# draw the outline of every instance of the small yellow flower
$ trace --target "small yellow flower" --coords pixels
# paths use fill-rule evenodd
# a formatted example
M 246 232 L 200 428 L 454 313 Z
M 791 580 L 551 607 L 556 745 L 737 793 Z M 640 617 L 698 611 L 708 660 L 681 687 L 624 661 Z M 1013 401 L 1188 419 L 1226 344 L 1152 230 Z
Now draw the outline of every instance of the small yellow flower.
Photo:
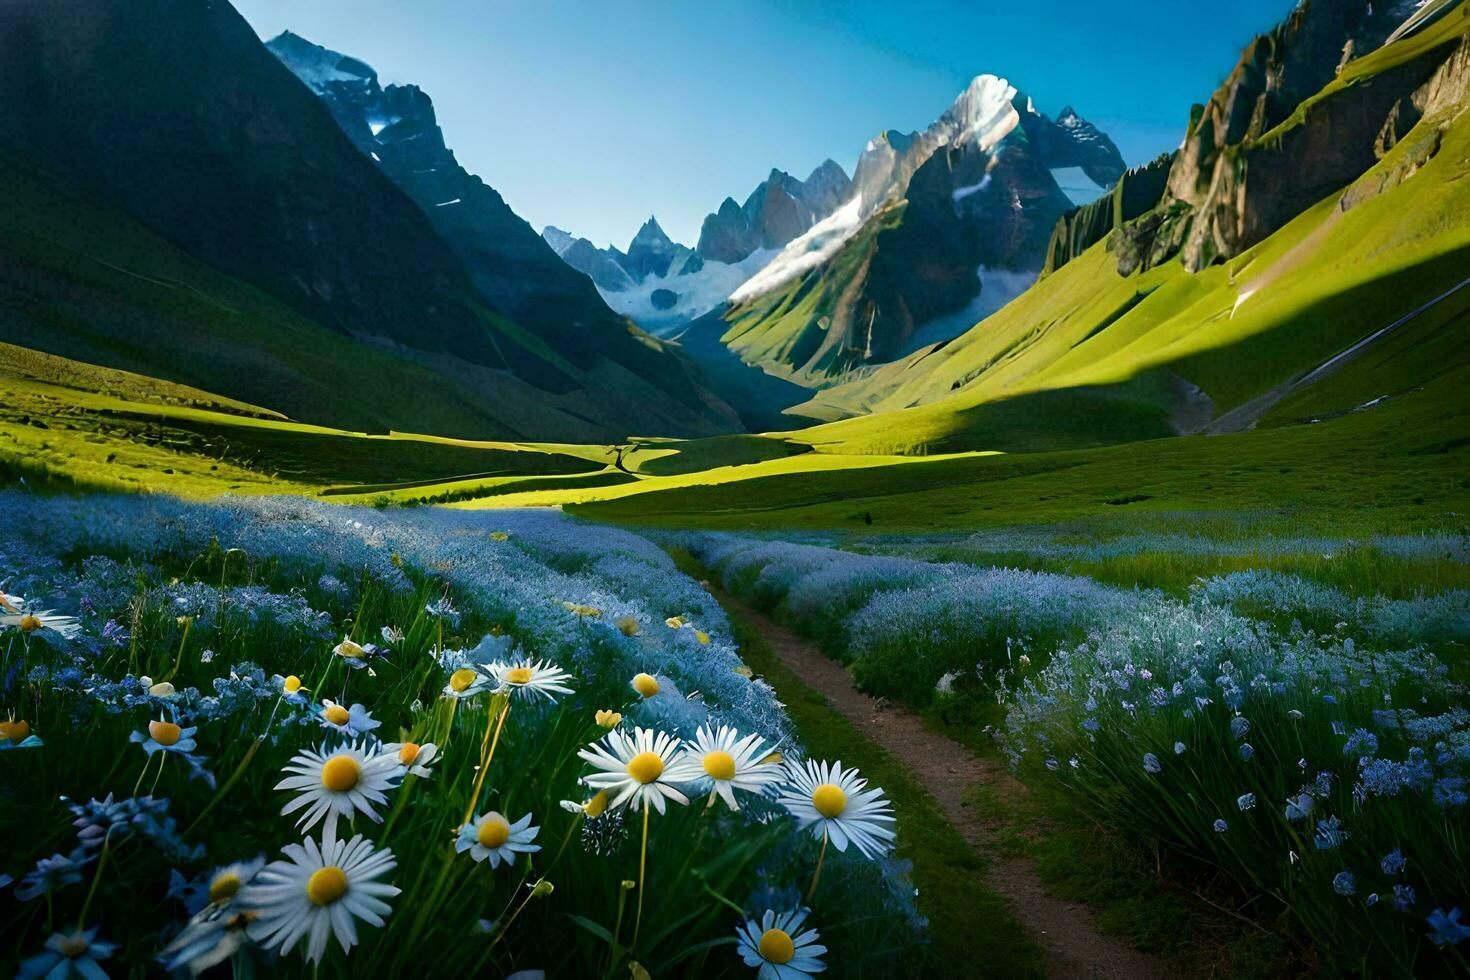
M 652 698 L 660 692 L 660 686 L 656 678 L 646 673 L 639 673 L 632 679 L 631 684 L 634 690 L 644 698 Z
M 754 675 L 752 669 L 744 665 L 742 665 L 733 669 L 735 673 L 750 680 Z
M 685 620 L 679 616 L 673 616 L 666 619 L 665 622 L 666 626 L 672 629 L 677 629 L 682 628 L 685 624 Z
M 503 531 L 495 531 L 490 533 L 489 537 L 491 541 L 498 542 L 503 542 L 508 540 L 509 534 Z
M 638 635 L 640 629 L 639 624 L 636 618 L 630 615 L 626 615 L 618 618 L 615 622 L 615 625 L 622 634 L 629 637 Z
M 622 721 L 622 714 L 608 709 L 597 710 L 595 717 L 596 722 L 599 726 L 609 729 L 616 727 Z
M 169 682 L 166 681 L 153 684 L 149 689 L 149 694 L 156 697 L 163 698 L 168 698 L 173 696 L 176 692 L 174 685 Z
M 193 617 L 188 615 L 181 615 L 176 618 L 176 623 L 181 626 L 187 626 L 192 624 Z
M 12 714 L 8 719 L 0 722 L 0 738 L 6 738 L 18 743 L 27 738 L 30 733 L 30 724 L 24 720 L 16 720 Z
M 393 552 L 390 557 L 390 561 L 393 566 L 400 569 L 403 565 L 403 560 L 399 554 L 395 552 Z
M 701 630 L 695 630 L 695 638 L 700 645 L 708 645 L 711 641 L 709 634 Z

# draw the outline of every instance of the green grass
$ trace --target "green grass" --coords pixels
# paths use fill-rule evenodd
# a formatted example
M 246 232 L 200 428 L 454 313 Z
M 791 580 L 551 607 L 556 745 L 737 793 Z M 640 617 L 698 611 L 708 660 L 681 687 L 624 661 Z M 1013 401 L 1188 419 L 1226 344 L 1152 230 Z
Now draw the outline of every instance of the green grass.
M 882 785 L 900 813 L 900 843 L 897 856 L 912 861 L 920 911 L 929 918 L 933 944 L 922 970 L 924 976 L 974 977 L 977 951 L 982 951 L 986 972 L 999 977 L 1043 976 L 1041 955 L 1003 901 L 983 880 L 985 864 L 950 825 L 926 790 L 910 775 L 903 764 L 870 741 L 829 706 L 821 693 L 804 684 L 780 662 L 756 629 L 741 615 L 741 605 L 716 588 L 710 589 L 729 615 L 734 638 L 746 663 L 776 689 L 810 754 L 841 759 L 845 764 L 857 766 L 873 784 Z M 673 554 L 681 570 L 696 578 L 707 573 L 688 553 Z
M 631 523 L 737 530 L 821 528 L 879 532 L 966 529 L 1087 519 L 1105 523 L 1186 512 L 1203 516 L 1248 513 L 1290 522 L 1298 533 L 1353 534 L 1379 532 L 1459 531 L 1470 510 L 1470 447 L 1462 439 L 1470 427 L 1466 406 L 1456 394 L 1470 381 L 1470 371 L 1461 370 L 1402 399 L 1317 425 L 1300 425 L 1228 436 L 1177 438 L 1085 450 L 918 461 L 895 467 L 750 475 L 746 480 L 722 485 L 673 487 L 572 508 L 587 517 Z
M 431 482 L 437 486 L 471 474 L 499 474 L 502 479 L 530 476 L 588 481 L 606 469 L 614 454 L 605 447 L 470 441 L 397 433 L 370 434 L 291 422 L 267 411 L 187 387 L 0 345 L 0 383 L 6 394 L 0 406 L 0 462 L 98 489 L 165 491 L 188 497 L 206 497 L 228 492 L 312 494 L 331 488 Z

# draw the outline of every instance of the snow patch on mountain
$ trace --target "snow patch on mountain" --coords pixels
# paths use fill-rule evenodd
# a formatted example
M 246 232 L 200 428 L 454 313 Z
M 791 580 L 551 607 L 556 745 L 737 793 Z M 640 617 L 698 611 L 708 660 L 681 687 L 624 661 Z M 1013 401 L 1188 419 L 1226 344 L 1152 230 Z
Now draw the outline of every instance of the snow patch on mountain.
M 604 299 L 613 310 L 636 321 L 640 326 L 657 336 L 666 336 L 673 330 L 721 305 L 739 287 L 776 256 L 776 250 L 756 250 L 738 263 L 707 261 L 698 272 L 681 275 L 650 276 L 630 289 L 618 291 L 599 289 Z M 660 289 L 674 292 L 678 298 L 674 305 L 661 310 L 653 303 L 652 294 Z
M 838 252 L 842 246 L 861 226 L 863 218 L 861 197 L 854 197 L 832 214 L 789 243 L 762 269 L 729 295 L 730 302 L 737 304 L 756 297 L 785 284 L 822 264 Z
M 965 307 L 925 323 L 910 336 L 899 352 L 898 357 L 906 356 L 927 346 L 956 338 L 1008 304 L 1034 284 L 1039 275 L 1037 271 L 1014 271 L 1003 269 L 988 269 L 982 265 L 976 269 L 981 285 L 981 292 Z

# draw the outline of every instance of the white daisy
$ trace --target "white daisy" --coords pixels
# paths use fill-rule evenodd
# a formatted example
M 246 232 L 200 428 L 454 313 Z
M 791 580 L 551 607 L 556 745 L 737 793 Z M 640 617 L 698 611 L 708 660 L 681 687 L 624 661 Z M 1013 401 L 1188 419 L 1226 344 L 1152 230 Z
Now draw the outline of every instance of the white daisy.
M 554 664 L 539 660 L 520 659 L 511 663 L 494 662 L 482 668 L 494 679 L 497 693 L 505 692 L 530 698 L 541 696 L 554 703 L 556 694 L 570 694 L 572 690 L 568 685 L 571 675 Z
M 155 752 L 162 751 L 180 754 L 188 754 L 198 745 L 192 736 L 197 732 L 197 727 L 182 728 L 178 725 L 161 717 L 148 722 L 146 735 L 143 731 L 133 731 L 130 737 L 131 742 L 140 743 L 145 752 L 151 757 Z
M 738 950 L 747 966 L 758 967 L 757 980 L 800 980 L 825 970 L 826 966 L 818 957 L 826 953 L 826 946 L 816 945 L 820 937 L 817 929 L 799 930 L 810 912 L 807 908 L 801 908 L 779 914 L 771 910 L 765 912 L 759 924 L 749 918 L 737 928 Z
M 489 689 L 494 682 L 493 678 L 481 669 L 465 666 L 457 669 L 452 672 L 442 692 L 443 696 L 456 699 L 470 698 Z
M 800 828 L 812 827 L 813 836 L 821 837 L 825 832 L 839 851 L 845 851 L 851 841 L 864 856 L 875 858 L 887 853 L 895 838 L 893 809 L 880 789 L 866 790 L 867 781 L 859 777 L 857 769 L 842 770 L 840 763 L 808 762 L 788 765 L 786 773 L 789 783 L 781 789 L 778 802 L 797 818 Z
M 666 798 L 681 804 L 689 803 L 687 796 L 673 788 L 675 784 L 690 782 L 698 778 L 702 771 L 680 758 L 678 739 L 668 734 L 637 727 L 631 736 L 618 729 L 610 730 L 600 742 L 580 751 L 579 756 L 599 770 L 583 779 L 586 785 L 615 794 L 610 804 L 613 808 L 632 802 L 634 808 L 652 805 L 660 814 L 664 813 Z
M 283 770 L 288 776 L 275 786 L 277 790 L 298 791 L 299 795 L 282 808 L 283 815 L 306 808 L 298 824 L 304 833 L 325 818 L 325 833 L 334 834 L 338 817 L 351 818 L 355 812 L 362 812 L 375 822 L 383 822 L 373 805 L 386 803 L 385 790 L 395 788 L 403 773 L 398 756 L 382 753 L 377 745 L 366 742 L 346 745 L 330 751 L 325 743 L 318 749 L 299 752 Z
M 209 904 L 218 905 L 230 902 L 236 897 L 242 886 L 252 881 L 266 863 L 263 857 L 224 865 L 214 870 L 209 877 L 207 893 Z
M 513 864 L 518 853 L 533 853 L 541 850 L 541 846 L 531 843 L 539 832 L 539 827 L 530 825 L 532 816 L 528 813 L 512 825 L 499 812 L 491 811 L 460 827 L 455 847 L 457 852 L 468 851 L 476 862 L 488 860 L 492 869 L 497 868 L 502 862 Z
M 381 722 L 375 720 L 361 703 L 355 703 L 349 708 L 324 698 L 316 714 L 322 726 L 351 737 L 367 734 L 380 726 Z
M 356 918 L 381 928 L 391 908 L 385 900 L 399 894 L 400 888 L 376 880 L 397 867 L 391 849 L 377 850 L 360 834 L 347 841 L 337 841 L 329 829 L 319 846 L 313 838 L 283 848 L 286 859 L 269 863 L 241 893 L 238 902 L 259 916 L 246 927 L 250 937 L 267 948 L 287 953 L 305 936 L 307 940 L 306 956 L 309 961 L 321 961 L 329 936 L 334 935 L 345 953 L 358 942 Z
M 186 970 L 194 977 L 226 960 L 251 943 L 245 929 L 258 918 L 257 913 L 239 910 L 230 903 L 208 905 L 190 919 L 189 923 L 159 953 L 168 972 Z
M 17 612 L 0 615 L 0 626 L 14 627 L 27 634 L 43 630 L 49 630 L 58 634 L 67 640 L 74 639 L 81 631 L 79 620 L 73 616 L 63 615 L 51 610 L 45 610 L 23 605 Z
M 396 756 L 399 764 L 405 774 L 412 774 L 421 778 L 430 778 L 432 774 L 429 767 L 438 755 L 438 747 L 433 743 L 422 744 L 407 741 L 399 743 L 390 743 L 383 746 L 383 753 L 390 756 Z
M 762 736 L 753 734 L 740 739 L 736 730 L 722 725 L 717 731 L 707 726 L 700 726 L 692 742 L 686 742 L 683 750 L 685 762 L 697 769 L 732 810 L 738 809 L 734 790 L 760 794 L 768 786 L 779 782 L 786 776 L 780 767 L 762 762 L 771 753 Z

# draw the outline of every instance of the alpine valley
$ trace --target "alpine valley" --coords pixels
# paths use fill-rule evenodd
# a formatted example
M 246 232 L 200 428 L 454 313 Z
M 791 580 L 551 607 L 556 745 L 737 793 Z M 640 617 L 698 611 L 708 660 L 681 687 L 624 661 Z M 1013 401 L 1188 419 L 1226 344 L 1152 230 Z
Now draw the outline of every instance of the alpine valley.
M 1131 0 L 1123 4 L 736 0 L 732 4 L 313 0 L 0 0 L 0 763 L 0 975 L 27 978 L 184 977 L 839 978 L 1465 978 L 1470 957 L 1470 0 Z

